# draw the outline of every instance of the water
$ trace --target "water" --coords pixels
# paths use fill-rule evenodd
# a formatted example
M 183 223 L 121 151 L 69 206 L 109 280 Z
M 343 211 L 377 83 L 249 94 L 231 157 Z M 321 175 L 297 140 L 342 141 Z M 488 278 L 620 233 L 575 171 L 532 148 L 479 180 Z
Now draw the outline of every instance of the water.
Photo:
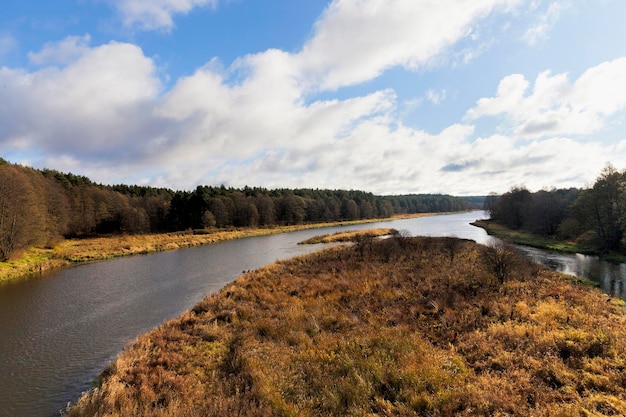
M 626 291 L 625 287 L 626 279 L 626 264 L 615 264 L 600 260 L 599 257 L 580 254 L 567 254 L 556 252 L 547 251 L 529 247 L 517 246 L 521 251 L 532 260 L 559 272 L 576 276 L 588 279 L 597 283 L 604 292 L 612 296 L 626 300 Z
M 361 225 L 308 230 L 276 235 L 238 240 L 188 249 L 117 259 L 58 270 L 52 273 L 0 286 L 0 416 L 48 417 L 58 415 L 69 401 L 75 401 L 115 356 L 139 335 L 190 308 L 205 296 L 218 290 L 246 270 L 255 269 L 272 262 L 321 249 L 320 245 L 297 245 L 298 242 L 318 234 L 379 227 L 390 227 L 406 231 L 412 235 L 449 236 L 471 239 L 484 244 L 493 240 L 481 229 L 468 224 L 484 215 L 481 211 Z M 626 271 L 620 266 L 612 266 L 591 257 L 545 253 L 533 249 L 531 256 L 564 272 L 576 274 L 596 274 L 599 282 L 606 283 L 608 292 L 615 294 L 612 289 L 621 287 Z

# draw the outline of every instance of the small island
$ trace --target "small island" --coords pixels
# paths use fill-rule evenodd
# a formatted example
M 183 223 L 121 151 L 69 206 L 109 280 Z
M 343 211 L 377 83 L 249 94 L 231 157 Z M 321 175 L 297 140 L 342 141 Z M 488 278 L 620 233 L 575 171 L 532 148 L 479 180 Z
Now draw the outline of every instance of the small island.
M 360 242 L 364 240 L 370 240 L 376 237 L 388 236 L 398 234 L 399 232 L 392 228 L 375 228 L 377 229 L 372 229 L 357 231 L 338 232 L 333 234 L 327 234 L 317 235 L 298 243 L 301 244 L 315 244 L 324 243 L 347 242 Z

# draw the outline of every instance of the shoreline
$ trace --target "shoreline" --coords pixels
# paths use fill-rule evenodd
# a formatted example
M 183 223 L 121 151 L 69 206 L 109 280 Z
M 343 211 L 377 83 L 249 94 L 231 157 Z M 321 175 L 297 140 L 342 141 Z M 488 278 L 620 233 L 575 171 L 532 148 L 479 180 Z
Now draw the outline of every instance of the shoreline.
M 447 214 L 448 213 L 421 213 L 396 215 L 389 218 L 366 219 L 325 223 L 316 223 L 286 226 L 277 226 L 261 228 L 243 228 L 227 230 L 221 229 L 188 231 L 153 234 L 105 236 L 79 239 L 67 239 L 60 242 L 51 247 L 31 247 L 27 249 L 15 259 L 9 262 L 0 262 L 0 284 L 25 279 L 32 275 L 49 271 L 70 265 L 136 255 L 187 248 L 243 238 L 291 232 L 301 230 L 382 222 Z
M 626 263 L 626 256 L 617 254 L 602 254 L 597 251 L 577 245 L 575 243 L 548 238 L 521 231 L 512 230 L 488 220 L 478 220 L 470 224 L 483 229 L 491 236 L 494 236 L 512 243 L 551 251 L 574 254 L 578 253 L 583 255 L 596 256 L 606 261 L 617 264 L 622 263 Z

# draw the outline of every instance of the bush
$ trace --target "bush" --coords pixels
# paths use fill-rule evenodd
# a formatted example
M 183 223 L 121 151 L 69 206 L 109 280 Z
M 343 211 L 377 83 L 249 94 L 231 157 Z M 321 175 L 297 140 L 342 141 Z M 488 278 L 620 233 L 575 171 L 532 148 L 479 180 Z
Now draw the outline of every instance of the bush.
M 486 267 L 498 280 L 501 285 L 509 278 L 515 267 L 518 256 L 512 246 L 500 241 L 489 244 L 482 249 L 482 260 Z

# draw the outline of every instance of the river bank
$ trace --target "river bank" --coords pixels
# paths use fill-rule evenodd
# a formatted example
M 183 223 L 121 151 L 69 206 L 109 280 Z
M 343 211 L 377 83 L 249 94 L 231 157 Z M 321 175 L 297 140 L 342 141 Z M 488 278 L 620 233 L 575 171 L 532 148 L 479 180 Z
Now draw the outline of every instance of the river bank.
M 340 247 L 284 261 L 247 273 L 182 315 L 139 338 L 102 375 L 99 388 L 82 398 L 69 416 L 114 415 L 142 416 L 209 415 L 384 415 L 622 415 L 626 414 L 626 384 L 623 375 L 626 364 L 626 319 L 620 302 L 594 289 L 578 286 L 573 279 L 518 259 L 513 273 L 500 285 L 484 261 L 482 247 L 473 242 L 446 238 L 394 238 L 375 242 L 366 252 L 353 247 Z
M 9 262 L 0 262 L 0 282 L 24 278 L 31 274 L 47 271 L 72 264 L 86 262 L 109 259 L 119 257 L 185 248 L 249 237 L 275 234 L 315 228 L 381 222 L 407 218 L 414 218 L 435 215 L 445 213 L 421 213 L 410 215 L 400 215 L 385 219 L 369 219 L 317 224 L 307 224 L 261 228 L 247 228 L 223 230 L 216 229 L 157 234 L 133 235 L 121 235 L 63 240 L 50 247 L 34 247 L 28 248 Z
M 622 263 L 626 263 L 626 256 L 614 253 L 604 254 L 597 251 L 577 244 L 572 242 L 548 238 L 527 232 L 509 229 L 504 226 L 495 223 L 489 220 L 478 220 L 470 224 L 484 229 L 488 234 L 512 243 L 540 249 L 566 253 L 590 255 L 597 256 L 606 261 L 617 264 Z
M 581 247 L 572 242 L 568 242 L 555 239 L 552 239 L 522 231 L 509 229 L 490 220 L 478 220 L 470 224 L 484 229 L 488 234 L 513 243 L 543 249 L 568 253 L 581 253 L 591 255 L 597 255 L 592 251 Z

